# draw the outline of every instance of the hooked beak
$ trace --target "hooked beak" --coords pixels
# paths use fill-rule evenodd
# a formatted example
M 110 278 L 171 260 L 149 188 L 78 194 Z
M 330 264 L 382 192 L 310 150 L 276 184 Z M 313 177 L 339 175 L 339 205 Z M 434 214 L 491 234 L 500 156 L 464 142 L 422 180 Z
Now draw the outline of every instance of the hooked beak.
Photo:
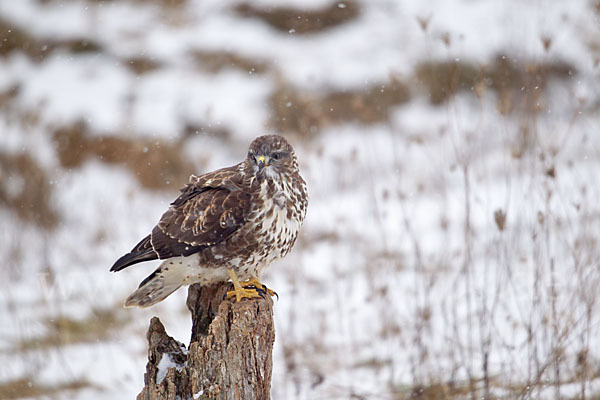
M 261 170 L 265 167 L 263 166 L 267 165 L 268 167 L 268 164 L 266 164 L 266 160 L 265 156 L 261 156 L 263 155 L 256 157 L 257 163 L 260 171 Z

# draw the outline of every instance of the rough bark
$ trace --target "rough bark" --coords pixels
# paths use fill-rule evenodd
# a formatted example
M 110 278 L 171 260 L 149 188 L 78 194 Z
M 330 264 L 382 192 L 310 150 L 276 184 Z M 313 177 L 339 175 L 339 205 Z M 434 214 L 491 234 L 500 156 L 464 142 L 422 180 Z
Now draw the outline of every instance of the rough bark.
M 227 284 L 204 287 L 193 285 L 189 288 L 187 305 L 192 315 L 192 325 L 191 342 L 187 349 L 183 344 L 168 336 L 163 325 L 157 317 L 152 318 L 147 335 L 149 346 L 148 361 L 144 378 L 145 386 L 137 397 L 138 400 L 178 399 L 207 399 L 230 400 L 247 399 L 269 399 L 272 368 L 272 351 L 275 335 L 273 319 L 273 301 L 268 295 L 265 299 L 245 300 L 239 303 L 223 300 L 224 295 L 231 286 Z

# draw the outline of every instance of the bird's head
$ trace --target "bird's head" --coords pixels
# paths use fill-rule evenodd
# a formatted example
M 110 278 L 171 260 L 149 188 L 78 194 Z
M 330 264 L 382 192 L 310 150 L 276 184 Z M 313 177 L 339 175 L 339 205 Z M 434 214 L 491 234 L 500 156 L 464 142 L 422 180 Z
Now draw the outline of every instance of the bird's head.
M 247 170 L 257 177 L 275 180 L 281 179 L 281 175 L 294 171 L 297 167 L 297 161 L 292 147 L 282 136 L 276 135 L 267 135 L 258 137 L 251 143 L 246 160 L 245 161 Z

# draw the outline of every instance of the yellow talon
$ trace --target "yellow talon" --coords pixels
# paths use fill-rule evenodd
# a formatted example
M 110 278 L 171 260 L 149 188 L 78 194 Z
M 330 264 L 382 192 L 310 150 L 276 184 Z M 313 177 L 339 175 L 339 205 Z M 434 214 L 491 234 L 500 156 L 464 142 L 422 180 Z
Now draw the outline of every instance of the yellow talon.
M 236 290 L 236 289 L 226 292 L 226 299 L 232 300 L 235 296 L 236 302 L 240 302 L 244 298 L 250 299 L 255 298 L 265 298 L 260 292 L 255 289 L 246 289 L 242 288 Z
M 252 278 L 240 284 L 236 274 L 232 269 L 228 269 L 228 274 L 234 286 L 234 290 L 228 291 L 226 294 L 226 298 L 231 300 L 235 295 L 236 302 L 240 302 L 244 298 L 264 298 L 265 293 L 271 296 L 278 296 L 277 293 L 263 285 L 257 278 Z
M 241 286 L 245 288 L 250 287 L 248 286 L 253 287 L 259 291 L 263 291 L 270 295 L 271 297 L 276 296 L 278 299 L 278 294 L 274 291 L 263 284 L 256 278 L 253 277 L 243 282 L 242 281 Z

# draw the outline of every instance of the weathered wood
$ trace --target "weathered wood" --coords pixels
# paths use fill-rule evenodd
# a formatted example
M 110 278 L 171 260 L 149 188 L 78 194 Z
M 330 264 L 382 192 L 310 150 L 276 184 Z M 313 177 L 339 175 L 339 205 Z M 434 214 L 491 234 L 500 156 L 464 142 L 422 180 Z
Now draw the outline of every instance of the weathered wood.
M 218 400 L 261 399 L 269 399 L 272 368 L 272 352 L 275 334 L 273 319 L 273 303 L 271 297 L 255 300 L 244 300 L 239 303 L 222 300 L 225 293 L 232 287 L 228 283 L 204 287 L 193 285 L 188 290 L 187 306 L 192 315 L 192 328 L 191 341 L 187 351 L 184 345 L 167 335 L 164 327 L 158 318 L 152 318 L 147 335 L 149 346 L 149 358 L 144 378 L 145 386 L 137 398 L 139 400 L 180 399 L 213 399 Z M 166 366 L 171 366 L 166 373 Z

